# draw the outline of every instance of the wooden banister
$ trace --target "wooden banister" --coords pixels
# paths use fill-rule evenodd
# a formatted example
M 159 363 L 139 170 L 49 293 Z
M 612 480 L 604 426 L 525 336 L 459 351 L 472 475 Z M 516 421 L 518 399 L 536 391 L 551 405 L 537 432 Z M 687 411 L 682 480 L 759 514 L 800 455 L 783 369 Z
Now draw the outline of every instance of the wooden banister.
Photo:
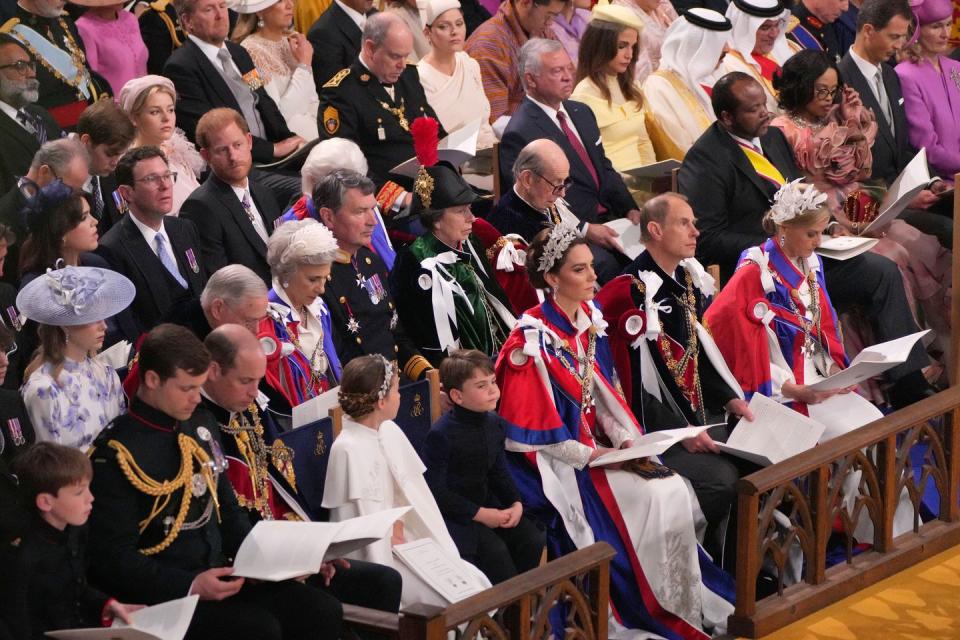
M 606 542 L 599 542 L 517 576 L 473 596 L 444 608 L 426 605 L 414 605 L 403 610 L 398 616 L 344 605 L 344 618 L 348 625 L 382 636 L 404 640 L 446 640 L 448 631 L 462 627 L 459 637 L 474 638 L 482 630 L 491 638 L 509 638 L 513 640 L 545 639 L 551 637 L 549 613 L 558 602 L 567 606 L 566 622 L 568 627 L 575 629 L 574 637 L 590 640 L 606 640 L 609 603 L 609 563 L 615 555 L 614 549 Z
M 727 625 L 731 634 L 754 638 L 763 636 L 933 554 L 960 542 L 960 388 L 954 387 L 789 459 L 751 474 L 738 482 L 736 608 Z M 827 545 L 837 521 L 849 541 L 860 517 L 870 519 L 874 531 L 871 549 L 855 556 L 849 543 L 844 561 L 827 568 Z M 924 488 L 927 482 L 933 482 L 939 494 L 939 514 L 935 520 L 921 522 L 920 511 Z M 894 538 L 892 522 L 905 492 L 913 509 L 913 529 Z M 798 546 L 803 555 L 803 574 L 798 584 L 782 587 L 790 551 Z M 774 594 L 757 601 L 756 581 L 762 566 L 774 568 L 779 585 Z M 914 447 L 924 447 L 920 481 L 916 481 L 911 455 Z M 846 491 L 855 494 L 852 514 L 841 504 Z M 846 479 L 857 479 L 856 486 L 843 486 Z

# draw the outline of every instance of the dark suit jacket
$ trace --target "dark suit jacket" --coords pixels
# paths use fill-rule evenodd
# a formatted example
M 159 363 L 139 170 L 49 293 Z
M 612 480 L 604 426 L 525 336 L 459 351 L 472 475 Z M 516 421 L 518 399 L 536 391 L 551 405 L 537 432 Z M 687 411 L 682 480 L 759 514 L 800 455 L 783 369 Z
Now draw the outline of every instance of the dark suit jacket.
M 351 66 L 358 56 L 361 48 L 361 30 L 340 6 L 333 2 L 307 31 L 307 38 L 314 47 L 312 66 L 318 92 L 327 81 L 340 70 Z
M 121 218 L 121 214 L 113 197 L 113 193 L 117 190 L 117 184 L 114 174 L 99 177 L 99 183 L 104 206 L 98 221 L 98 232 L 102 238 L 112 227 L 118 223 Z M 95 180 L 92 186 L 96 184 Z
M 719 123 L 713 123 L 687 152 L 679 173 L 679 191 L 686 196 L 698 219 L 698 227 L 701 233 L 698 243 L 698 255 L 703 264 L 719 264 L 723 280 L 729 279 L 743 250 L 761 244 L 767 237 L 762 228 L 762 218 L 771 205 L 776 186 L 758 175 L 737 143 Z M 760 140 L 764 153 L 788 181 L 802 177 L 793 157 L 791 149 L 782 132 L 777 127 L 770 127 Z
M 254 270 L 269 285 L 272 280 L 266 260 L 266 245 L 255 230 L 231 187 L 212 174 L 181 206 L 180 217 L 192 221 L 199 232 L 203 265 L 210 274 L 229 264 L 242 264 Z M 281 216 L 281 209 L 270 189 L 248 177 L 250 192 L 268 233 L 272 233 L 276 219 Z
M 101 240 L 97 251 L 109 264 L 112 269 L 124 275 L 134 283 L 138 291 L 132 306 L 139 332 L 150 331 L 177 304 L 187 299 L 199 297 L 206 283 L 207 276 L 201 256 L 200 237 L 193 223 L 188 220 L 170 216 L 164 218 L 164 226 L 181 275 L 188 283 L 186 290 L 170 275 L 131 218 L 132 214 L 126 214 Z M 193 271 L 187 254 L 190 250 L 194 254 L 197 270 Z
M 504 191 L 501 197 L 486 218 L 487 222 L 494 226 L 502 235 L 513 234 L 519 235 L 529 244 L 538 233 L 552 224 L 544 213 L 536 210 L 520 198 L 512 187 L 508 190 Z
M 886 62 L 881 65 L 885 89 L 890 102 L 896 133 L 891 133 L 890 127 L 871 88 L 870 83 L 864 76 L 848 51 L 839 64 L 841 81 L 857 90 L 864 105 L 873 111 L 878 124 L 878 132 L 872 147 L 873 167 L 871 178 L 881 180 L 888 185 L 894 180 L 913 157 L 915 152 L 910 145 L 908 135 L 908 125 L 903 104 L 903 97 L 898 75 Z
M 40 146 L 37 138 L 28 132 L 17 122 L 0 110 L 0 137 L 3 141 L 3 152 L 0 156 L 0 193 L 5 193 L 16 186 L 17 179 L 27 173 L 34 156 Z M 47 110 L 37 105 L 27 105 L 24 110 L 43 119 L 48 141 L 61 138 L 62 131 Z
M 596 119 L 589 107 L 582 103 L 570 100 L 565 101 L 563 105 L 575 127 L 598 175 L 600 185 L 599 192 L 589 172 L 562 131 L 539 106 L 525 98 L 512 117 L 505 131 L 499 147 L 501 182 L 503 192 L 513 186 L 512 167 L 519 153 L 529 142 L 541 138 L 551 139 L 563 149 L 570 164 L 570 175 L 574 182 L 564 197 L 573 212 L 584 222 L 597 222 L 597 203 L 603 204 L 608 209 L 610 218 L 621 217 L 636 206 L 620 175 L 613 168 L 604 151 Z
M 181 47 L 172 53 L 164 66 L 164 74 L 174 82 L 178 96 L 176 108 L 177 122 L 191 140 L 195 141 L 195 128 L 200 118 L 209 110 L 220 107 L 228 107 L 240 111 L 240 107 L 226 82 L 216 68 L 193 41 L 187 38 Z M 273 143 L 289 138 L 292 134 L 276 104 L 262 87 L 256 90 L 258 98 L 257 107 L 264 125 L 266 138 L 253 137 L 253 159 L 259 163 L 273 162 Z M 256 68 L 245 48 L 227 40 L 226 45 L 241 75 L 245 75 Z

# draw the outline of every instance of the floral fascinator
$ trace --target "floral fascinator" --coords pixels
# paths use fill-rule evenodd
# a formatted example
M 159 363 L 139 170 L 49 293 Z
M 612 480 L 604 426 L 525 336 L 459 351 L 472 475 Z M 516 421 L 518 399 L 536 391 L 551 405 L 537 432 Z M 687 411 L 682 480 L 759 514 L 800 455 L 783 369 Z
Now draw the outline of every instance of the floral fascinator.
M 820 192 L 812 185 L 802 184 L 801 178 L 790 182 L 786 183 L 775 193 L 771 210 L 771 220 L 776 224 L 781 226 L 806 212 L 818 209 L 826 201 L 828 196 Z
M 42 324 L 61 327 L 84 325 L 104 320 L 115 315 L 129 306 L 136 295 L 135 285 L 121 274 L 106 269 L 68 266 L 60 269 L 49 270 L 23 287 L 16 298 L 16 306 L 26 318 Z

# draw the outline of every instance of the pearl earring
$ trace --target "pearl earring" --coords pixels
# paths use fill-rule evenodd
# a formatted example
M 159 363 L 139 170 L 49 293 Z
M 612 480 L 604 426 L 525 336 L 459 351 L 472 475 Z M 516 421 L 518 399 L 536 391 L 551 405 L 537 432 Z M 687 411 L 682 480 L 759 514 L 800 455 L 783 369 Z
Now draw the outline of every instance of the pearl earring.
M 257 28 L 259 29 L 263 29 L 264 27 L 264 21 L 261 16 L 257 21 Z
M 289 281 L 284 281 L 282 282 L 281 283 L 281 287 L 285 289 L 289 287 Z
M 779 240 L 779 244 L 780 248 L 783 248 L 785 244 L 785 237 L 784 235 L 780 235 Z

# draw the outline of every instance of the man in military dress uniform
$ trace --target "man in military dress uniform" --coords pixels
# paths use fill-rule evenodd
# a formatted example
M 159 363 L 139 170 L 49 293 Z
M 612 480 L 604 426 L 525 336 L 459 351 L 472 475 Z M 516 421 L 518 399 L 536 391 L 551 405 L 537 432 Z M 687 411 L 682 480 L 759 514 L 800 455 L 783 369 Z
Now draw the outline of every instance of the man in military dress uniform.
M 841 43 L 840 26 L 837 22 L 848 6 L 848 0 L 799 0 L 791 9 L 794 17 L 799 21 L 786 35 L 804 48 L 825 51 L 838 62 L 846 52 Z
M 267 411 L 258 388 L 266 369 L 266 357 L 255 335 L 242 325 L 226 324 L 212 330 L 203 343 L 213 358 L 210 373 L 204 387 L 203 407 L 218 421 L 225 452 L 229 460 L 227 475 L 239 502 L 254 523 L 259 520 L 299 519 L 298 512 L 302 513 L 293 464 L 293 456 L 313 453 L 290 449 L 278 438 L 279 430 Z M 402 581 L 399 573 L 390 567 L 352 559 L 349 563 L 339 561 L 325 564 L 320 573 L 309 579 L 307 583 L 322 590 L 331 607 L 339 608 L 341 602 L 397 613 L 399 608 Z M 333 630 L 328 630 L 330 637 L 338 637 Z
M 195 593 L 200 599 L 186 637 L 190 639 L 314 639 L 340 624 L 340 608 L 331 608 L 317 589 L 295 581 L 251 584 L 232 576 L 228 564 L 251 528 L 249 517 L 239 506 L 229 482 L 221 475 L 227 468 L 216 420 L 205 410 L 196 411 L 211 359 L 203 344 L 185 328 L 168 324 L 157 327 L 147 335 L 139 351 L 140 385 L 126 415 L 118 417 L 96 442 L 93 455 L 94 477 L 91 489 L 96 496 L 91 521 L 91 576 L 97 585 L 127 600 L 151 605 Z
M 61 127 L 69 129 L 75 126 L 80 114 L 87 105 L 100 98 L 104 92 L 109 92 L 109 85 L 102 77 L 92 71 L 87 62 L 83 43 L 72 19 L 62 11 L 66 0 L 20 0 L 15 15 L 0 27 L 0 32 L 10 33 L 24 44 L 37 64 L 37 78 L 39 82 L 39 98 L 37 104 L 47 109 Z
M 155 0 L 151 2 L 141 1 L 135 5 L 134 12 L 138 15 L 138 19 L 141 36 L 147 47 L 148 53 L 147 70 L 149 74 L 162 75 L 163 68 L 170 55 L 184 43 L 186 37 L 181 26 L 172 0 Z
M 322 221 L 336 237 L 339 248 L 323 297 L 332 315 L 335 349 L 343 366 L 356 356 L 378 353 L 391 360 L 398 360 L 401 370 L 411 380 L 420 379 L 431 366 L 406 335 L 399 323 L 394 301 L 388 286 L 388 271 L 382 259 L 368 247 L 376 224 L 374 183 L 368 178 L 350 170 L 337 170 L 322 178 L 313 191 L 313 201 Z
M 349 138 L 360 146 L 369 164 L 369 174 L 379 190 L 377 200 L 389 226 L 394 227 L 389 220 L 406 215 L 412 200 L 413 179 L 389 174 L 392 168 L 414 157 L 413 139 L 410 133 L 410 124 L 420 116 L 438 117 L 428 103 L 415 66 L 405 64 L 413 48 L 413 36 L 406 24 L 393 12 L 384 12 L 368 17 L 364 26 L 361 54 L 352 66 L 339 72 L 322 86 L 318 114 L 320 136 Z M 446 134 L 441 128 L 438 136 L 442 139 Z

